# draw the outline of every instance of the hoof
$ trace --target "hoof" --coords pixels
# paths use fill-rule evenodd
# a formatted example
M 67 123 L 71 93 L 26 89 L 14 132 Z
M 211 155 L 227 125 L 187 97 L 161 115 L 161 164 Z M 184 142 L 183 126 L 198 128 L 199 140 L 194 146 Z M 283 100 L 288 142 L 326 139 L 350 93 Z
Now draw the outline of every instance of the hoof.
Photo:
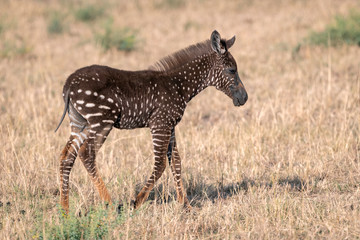
M 185 205 L 183 206 L 186 212 L 188 212 L 188 213 L 192 211 L 192 208 L 190 204 L 188 202 L 187 204 L 183 204 Z
M 118 205 L 116 210 L 118 214 L 121 214 L 124 209 L 124 203 L 123 205 L 122 203 Z M 133 211 L 135 208 L 136 204 L 134 200 L 131 200 L 130 204 L 129 205 L 131 211 Z
M 131 200 L 130 205 L 131 210 L 135 210 L 136 208 L 136 201 L 135 200 Z
M 121 214 L 124 208 L 123 204 L 120 204 L 118 205 L 116 210 L 119 215 Z

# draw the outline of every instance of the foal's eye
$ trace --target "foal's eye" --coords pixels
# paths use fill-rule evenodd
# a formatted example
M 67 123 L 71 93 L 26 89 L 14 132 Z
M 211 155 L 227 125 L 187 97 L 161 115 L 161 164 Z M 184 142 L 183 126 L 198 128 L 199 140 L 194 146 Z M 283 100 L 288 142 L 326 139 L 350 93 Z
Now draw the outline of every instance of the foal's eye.
M 234 74 L 236 73 L 236 69 L 229 69 L 229 71 L 228 69 L 229 73 Z

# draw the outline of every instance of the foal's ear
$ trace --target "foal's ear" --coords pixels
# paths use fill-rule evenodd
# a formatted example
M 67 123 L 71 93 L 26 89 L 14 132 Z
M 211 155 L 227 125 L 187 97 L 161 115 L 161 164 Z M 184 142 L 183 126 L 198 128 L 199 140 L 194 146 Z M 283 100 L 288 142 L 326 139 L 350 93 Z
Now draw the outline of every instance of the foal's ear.
M 211 46 L 213 50 L 219 54 L 224 54 L 226 51 L 226 47 L 224 46 L 224 42 L 222 41 L 221 40 L 220 34 L 215 30 L 214 30 L 211 35 L 211 39 L 210 37 L 211 42 Z
M 231 48 L 232 47 L 234 43 L 236 38 L 235 39 L 235 34 L 231 39 L 227 40 L 226 43 L 227 49 Z

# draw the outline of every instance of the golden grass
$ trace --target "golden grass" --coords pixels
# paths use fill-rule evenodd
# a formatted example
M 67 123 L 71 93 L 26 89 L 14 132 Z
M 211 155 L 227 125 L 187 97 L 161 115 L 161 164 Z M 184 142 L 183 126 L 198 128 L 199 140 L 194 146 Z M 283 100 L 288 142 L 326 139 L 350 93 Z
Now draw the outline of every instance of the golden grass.
M 185 1 L 175 7 L 161 7 L 166 0 L 126 2 L 108 1 L 105 5 L 107 15 L 112 16 L 115 26 L 137 29 L 141 43 L 137 50 L 127 53 L 114 50 L 104 52 L 94 39 L 94 32 L 98 31 L 107 19 L 103 16 L 91 25 L 77 21 L 71 9 L 76 5 L 69 1 L 56 2 L 36 1 L 2 1 L 0 18 L 5 27 L 0 34 L 0 47 L 6 42 L 14 43 L 12 53 L 0 57 L 0 202 L 0 239 L 51 237 L 48 232 L 51 226 L 59 226 L 58 157 L 69 135 L 69 125 L 67 120 L 57 133 L 53 132 L 63 111 L 62 87 L 67 76 L 78 68 L 95 63 L 125 69 L 144 69 L 158 59 L 176 50 L 209 38 L 211 31 L 216 28 L 224 37 L 238 36 L 231 52 L 237 61 L 240 74 L 250 96 L 244 107 L 235 108 L 227 97 L 211 88 L 204 91 L 190 103 L 183 119 L 177 128 L 178 145 L 183 161 L 183 179 L 194 210 L 188 214 L 176 203 L 172 178 L 169 169 L 160 179 L 151 198 L 155 203 L 146 205 L 135 214 L 125 207 L 124 221 L 110 228 L 106 239 L 240 239 L 355 239 L 360 238 L 360 79 L 359 46 L 341 46 L 334 48 L 307 46 L 294 56 L 292 49 L 312 30 L 320 30 L 337 14 L 344 14 L 360 6 L 358 1 L 213 1 Z M 152 169 L 152 148 L 148 129 L 114 130 L 100 151 L 97 160 L 101 173 L 114 201 L 129 201 L 146 180 Z M 103 206 L 81 163 L 77 160 L 71 175 L 70 202 L 73 214 L 83 214 L 91 208 Z M 51 11 L 61 11 L 64 15 L 65 32 L 56 36 L 47 33 L 47 22 Z M 115 211 L 110 207 L 108 221 L 116 217 Z M 18 53 L 16 47 L 26 45 L 27 51 Z

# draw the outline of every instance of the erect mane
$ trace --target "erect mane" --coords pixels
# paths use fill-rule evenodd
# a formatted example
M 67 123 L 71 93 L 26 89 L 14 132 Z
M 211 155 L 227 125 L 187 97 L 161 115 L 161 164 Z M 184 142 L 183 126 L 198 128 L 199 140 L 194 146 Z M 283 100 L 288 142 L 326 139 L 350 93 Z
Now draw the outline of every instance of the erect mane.
M 170 55 L 163 58 L 154 64 L 149 67 L 150 70 L 161 71 L 167 71 L 181 66 L 188 62 L 193 60 L 198 57 L 202 55 L 211 53 L 213 51 L 211 47 L 211 43 L 209 39 L 205 41 L 201 42 L 190 46 L 184 49 L 178 51 Z

